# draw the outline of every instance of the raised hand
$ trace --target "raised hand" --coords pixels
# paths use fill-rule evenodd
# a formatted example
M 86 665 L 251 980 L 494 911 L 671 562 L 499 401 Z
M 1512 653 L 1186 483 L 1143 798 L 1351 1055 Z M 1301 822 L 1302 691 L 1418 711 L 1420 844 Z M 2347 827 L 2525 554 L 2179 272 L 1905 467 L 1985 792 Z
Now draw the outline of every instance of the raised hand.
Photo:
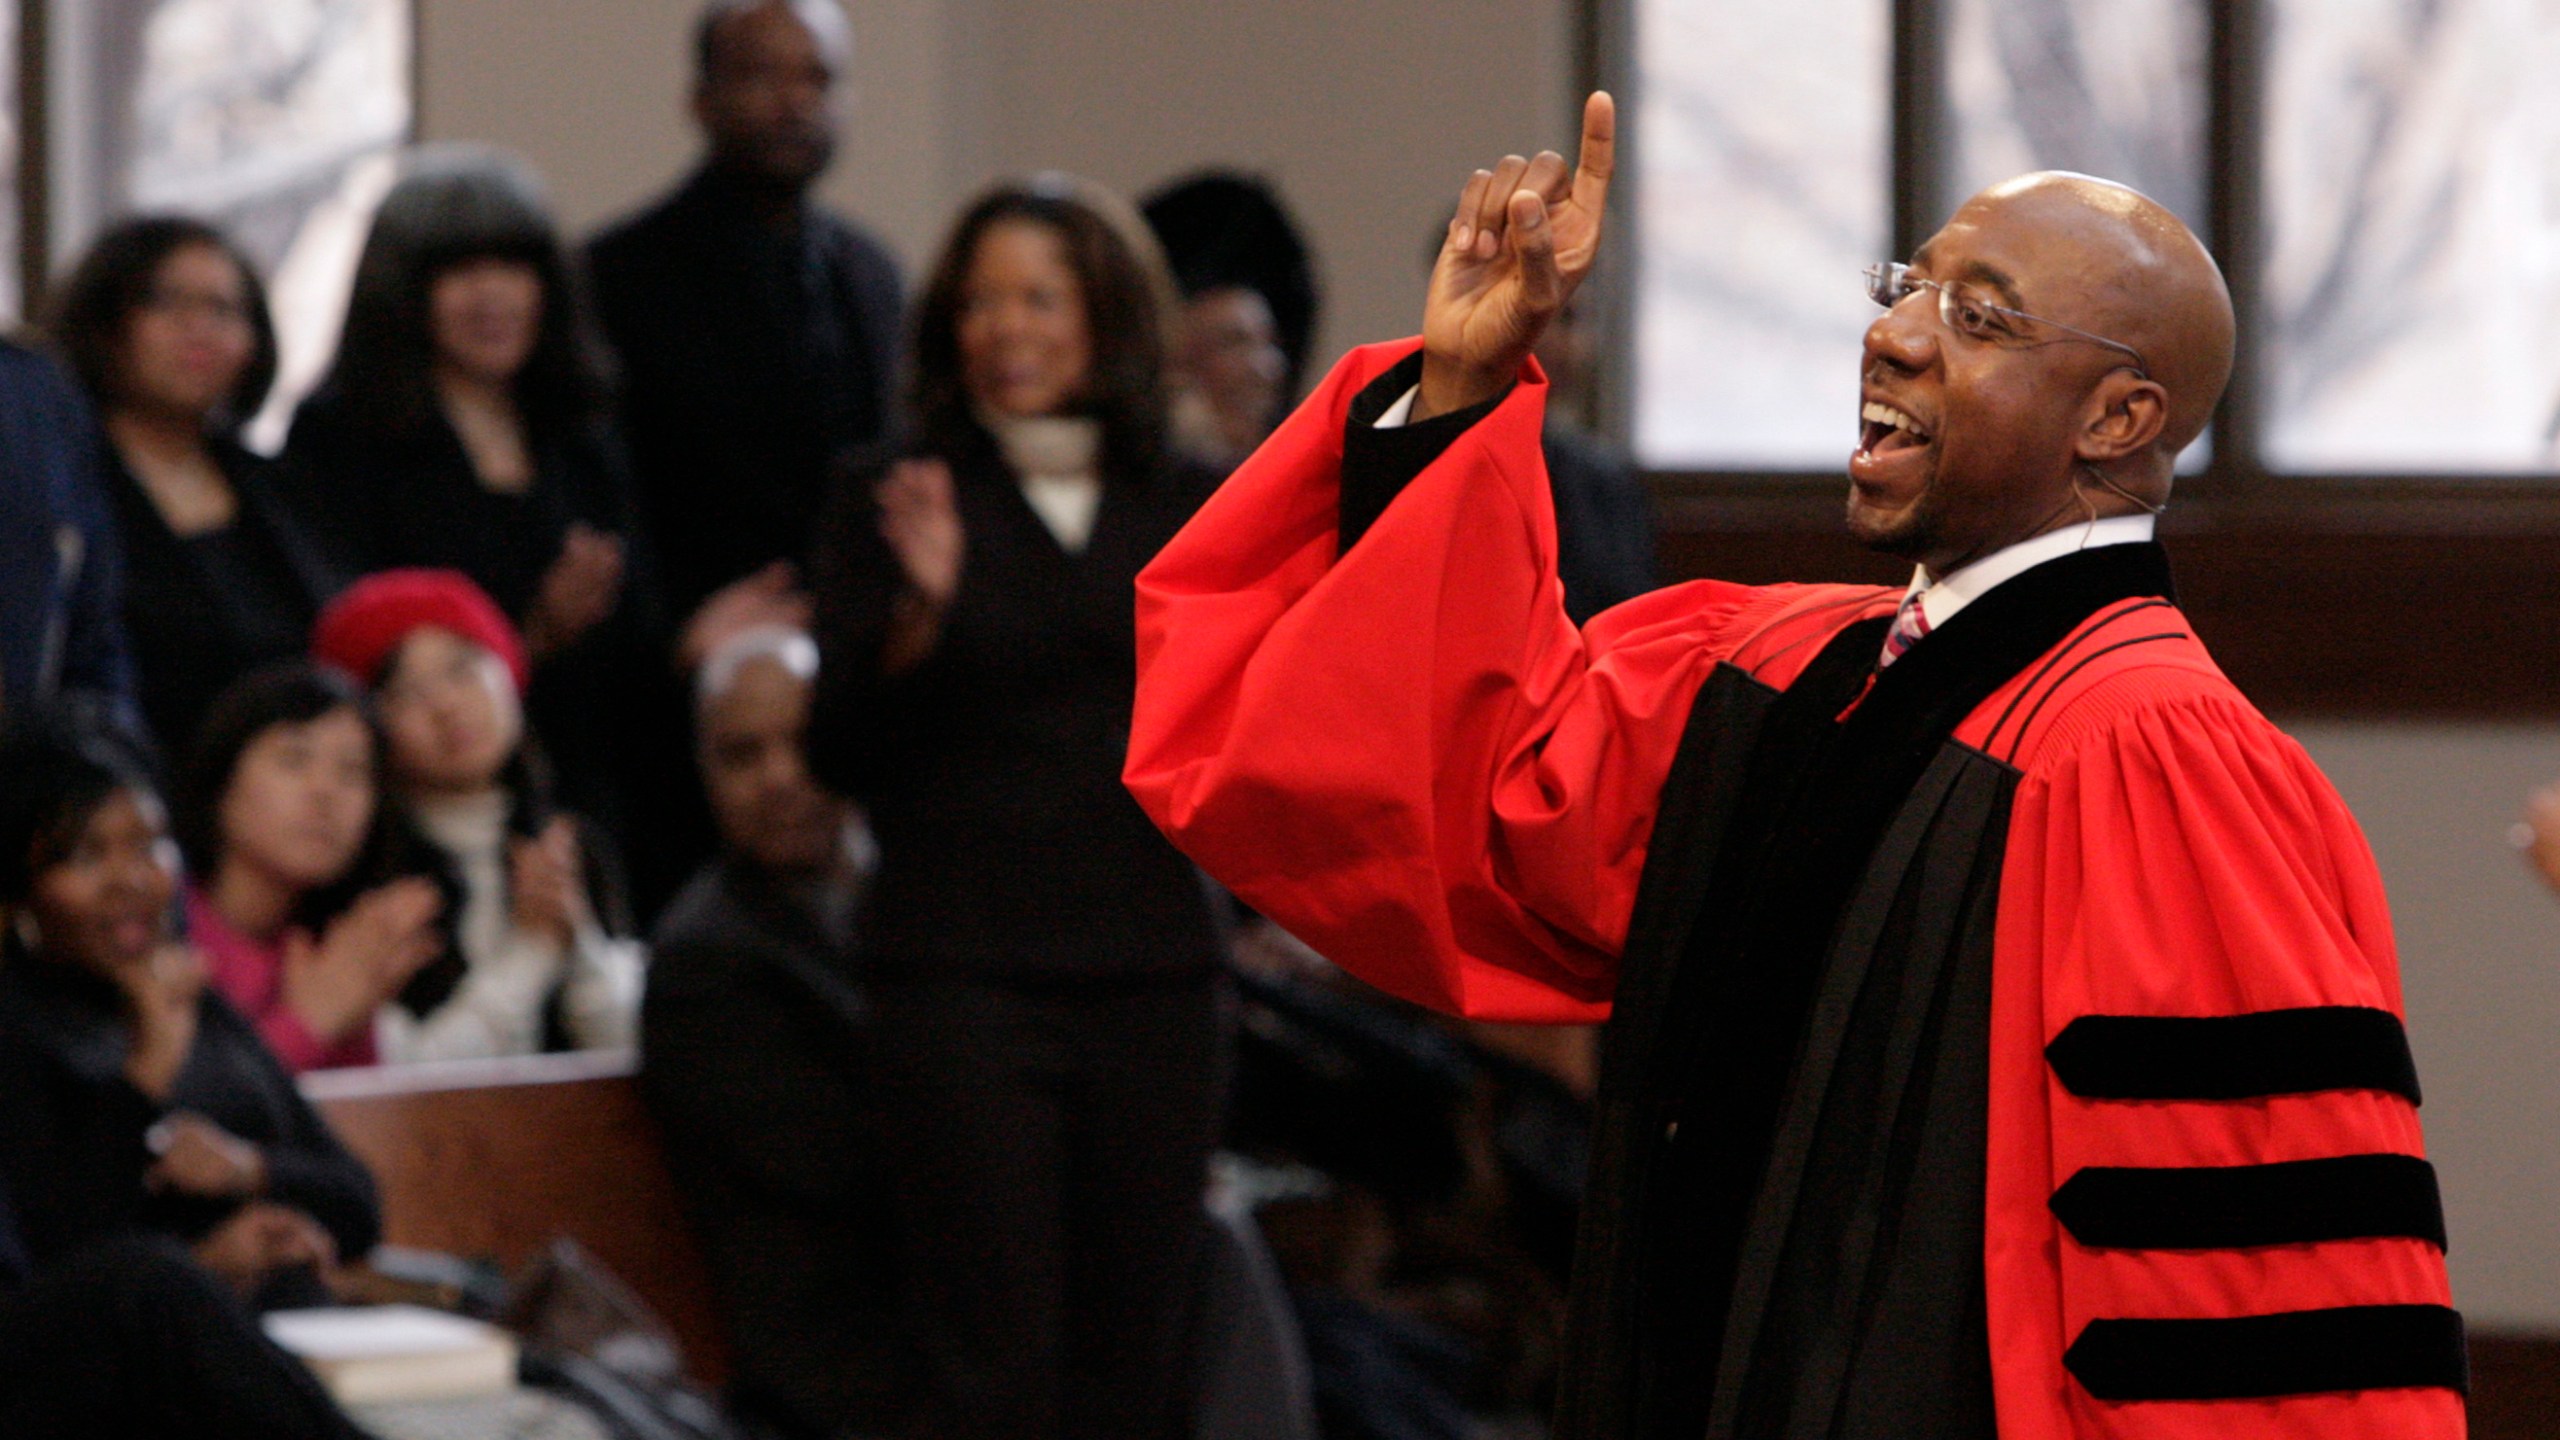
M 591 922 L 585 892 L 583 869 L 574 824 L 566 816 L 553 819 L 538 837 L 513 841 L 510 851 L 510 891 L 512 898 L 512 923 L 520 930 L 546 938 L 565 950 L 571 945 L 580 929 Z
M 936 611 L 948 605 L 957 590 L 965 544 L 965 532 L 957 511 L 949 467 L 939 459 L 908 459 L 894 465 L 877 489 L 881 531 L 900 564 L 911 590 Z
M 537 661 L 568 647 L 612 613 L 619 603 L 627 564 L 622 539 L 577 522 L 566 529 L 561 550 L 545 571 L 524 624 L 526 647 Z
M 285 940 L 281 984 L 283 1000 L 315 1036 L 333 1043 L 370 1022 L 376 1011 L 442 950 L 443 936 L 435 923 L 443 908 L 442 896 L 431 881 L 411 876 L 379 886 L 358 897 L 316 940 L 296 930 Z
M 737 635 L 763 625 L 806 630 L 813 620 L 812 599 L 800 588 L 796 569 L 788 561 L 776 561 L 708 595 L 688 620 L 679 639 L 676 658 L 679 668 L 689 675 Z
M 126 1080 L 153 1100 L 165 1099 L 191 1051 L 197 1029 L 198 1003 L 206 978 L 200 958 L 185 944 L 164 945 L 140 962 L 120 968 L 113 977 L 124 998 L 132 1034 L 124 1069 Z
M 1615 113 L 1612 97 L 1597 91 L 1586 101 L 1578 160 L 1569 172 L 1562 156 L 1546 151 L 1531 159 L 1508 155 L 1493 170 L 1476 170 L 1460 196 L 1431 278 L 1425 311 L 1423 376 L 1412 419 L 1426 418 L 1490 400 L 1511 383 L 1538 337 L 1587 274 L 1597 254 L 1614 157 Z

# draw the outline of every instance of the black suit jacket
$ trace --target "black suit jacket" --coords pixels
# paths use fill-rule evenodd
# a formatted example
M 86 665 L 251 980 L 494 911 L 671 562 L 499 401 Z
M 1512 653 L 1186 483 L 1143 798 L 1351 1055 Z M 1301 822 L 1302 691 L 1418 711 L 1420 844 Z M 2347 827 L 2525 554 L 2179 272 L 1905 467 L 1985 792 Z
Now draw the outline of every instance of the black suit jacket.
M 961 579 L 934 652 L 905 675 L 884 676 L 877 665 L 902 574 L 882 539 L 869 477 L 847 485 L 826 525 L 816 587 L 821 664 L 809 741 L 812 762 L 828 784 L 863 801 L 882 852 L 866 943 L 883 979 L 964 978 L 1045 985 L 1197 978 L 1211 971 L 1222 949 L 1203 879 L 1145 817 L 1120 780 L 1135 686 L 1134 578 L 1214 488 L 1211 472 L 1174 460 L 1145 475 L 1107 475 L 1088 545 L 1080 555 L 1063 550 L 1031 507 L 991 437 L 974 431 L 948 457 L 966 543 Z
M 903 305 L 895 263 L 875 240 L 825 210 L 804 206 L 797 234 L 777 234 L 757 221 L 731 181 L 706 167 L 666 199 L 598 235 L 586 256 L 597 317 L 621 364 L 624 421 L 646 525 L 656 547 L 671 608 L 684 615 L 712 590 L 776 559 L 804 560 L 811 526 L 843 457 L 881 438 L 891 417 Z
M 904 1354 L 897 1321 L 887 1187 L 878 1167 L 871 1091 L 865 1076 L 864 1003 L 853 978 L 849 933 L 760 876 L 723 860 L 703 870 L 672 903 L 653 935 L 651 977 L 643 1007 L 642 1080 L 715 1277 L 736 1356 L 733 1392 L 740 1407 L 802 1436 L 891 1429 L 901 1413 Z

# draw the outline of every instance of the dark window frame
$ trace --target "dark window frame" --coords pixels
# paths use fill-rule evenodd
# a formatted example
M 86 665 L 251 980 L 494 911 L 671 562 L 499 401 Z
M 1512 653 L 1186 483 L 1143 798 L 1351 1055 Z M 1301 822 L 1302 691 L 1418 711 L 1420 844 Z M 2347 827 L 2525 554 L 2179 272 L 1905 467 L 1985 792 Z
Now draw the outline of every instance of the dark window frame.
M 2474 719 L 2545 717 L 2560 712 L 2560 484 L 2541 476 L 2270 473 L 2260 460 L 2260 315 L 2264 0 L 2209 0 L 2207 62 L 2208 243 L 2224 267 L 2239 315 L 2239 366 L 2215 416 L 2213 459 L 2205 473 L 2184 477 L 2163 524 L 2184 609 L 2223 667 L 2265 709 L 2294 716 Z M 1666 579 L 1902 581 L 1909 567 L 1859 548 L 1843 531 L 1844 488 L 1819 472 L 1648 471 L 1657 500 Z M 1891 148 L 1893 253 L 1906 257 L 1938 226 L 1956 198 L 1939 194 L 1945 109 L 1941 0 L 1892 0 Z M 1578 0 L 1576 94 L 1633 77 L 1631 0 Z M 1600 297 L 1614 334 L 1624 337 L 1631 296 L 1622 284 Z M 1612 383 L 1609 421 L 1625 434 L 1624 383 Z M 1623 382 L 1632 361 L 1621 344 L 1610 357 L 1609 379 Z M 1623 189 L 1639 205 L 1640 179 Z

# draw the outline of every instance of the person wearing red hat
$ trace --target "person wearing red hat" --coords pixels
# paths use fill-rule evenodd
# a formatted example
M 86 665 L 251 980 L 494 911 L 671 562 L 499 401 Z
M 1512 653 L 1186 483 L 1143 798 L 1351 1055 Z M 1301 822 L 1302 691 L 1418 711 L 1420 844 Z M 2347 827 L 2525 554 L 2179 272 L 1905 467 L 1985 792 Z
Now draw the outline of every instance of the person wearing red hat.
M 382 1058 L 389 1062 L 531 1053 L 543 1049 L 621 1047 L 633 1041 L 646 950 L 631 938 L 609 859 L 572 817 L 554 810 L 539 760 L 529 750 L 522 703 L 528 672 L 524 643 L 492 599 L 458 570 L 405 569 L 382 572 L 355 583 L 323 609 L 314 632 L 314 658 L 346 671 L 372 691 L 388 744 L 388 777 L 424 868 L 446 889 L 453 944 L 403 989 L 375 1029 Z

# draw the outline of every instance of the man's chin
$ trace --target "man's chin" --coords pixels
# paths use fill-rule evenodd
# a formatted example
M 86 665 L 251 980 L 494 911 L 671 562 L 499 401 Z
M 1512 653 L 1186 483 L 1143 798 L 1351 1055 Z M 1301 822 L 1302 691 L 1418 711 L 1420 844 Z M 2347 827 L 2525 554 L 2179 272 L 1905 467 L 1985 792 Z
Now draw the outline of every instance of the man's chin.
M 1851 537 L 1870 550 L 1900 559 L 1913 559 L 1928 548 L 1930 529 L 1925 509 L 1917 504 L 1887 510 L 1865 502 L 1853 484 L 1846 506 L 1846 527 Z
M 832 143 L 804 140 L 781 140 L 768 143 L 756 157 L 756 167 L 767 181 L 781 187 L 794 189 L 803 188 L 814 182 L 826 171 L 834 156 Z

